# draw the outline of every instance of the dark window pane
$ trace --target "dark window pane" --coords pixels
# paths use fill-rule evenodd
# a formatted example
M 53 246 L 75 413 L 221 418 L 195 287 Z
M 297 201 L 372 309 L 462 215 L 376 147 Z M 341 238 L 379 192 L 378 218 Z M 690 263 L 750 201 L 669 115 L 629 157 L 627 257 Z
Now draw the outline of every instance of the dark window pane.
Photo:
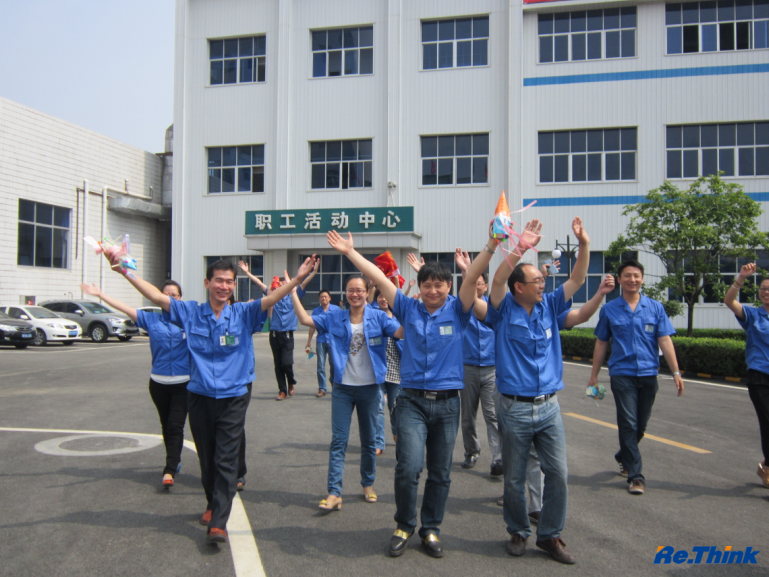
M 437 46 L 439 47 L 438 56 L 438 62 L 439 68 L 448 68 L 453 67 L 453 43 L 441 43 Z
M 683 148 L 695 148 L 700 146 L 700 125 L 694 126 L 683 126 Z
M 667 30 L 667 54 L 681 54 L 683 50 L 682 37 L 682 27 L 669 27 Z
M 237 149 L 237 165 L 251 165 L 251 146 L 238 146 Z
M 554 61 L 559 62 L 568 60 L 568 35 L 554 36 Z
M 313 54 L 313 77 L 326 77 L 326 52 L 321 52 Z
M 321 189 L 325 188 L 325 164 L 312 164 L 312 182 L 311 187 L 314 189 Z
M 372 25 L 367 27 L 361 27 L 359 30 L 359 47 L 373 47 L 373 29 Z
M 736 128 L 734 124 L 723 124 L 718 126 L 719 130 L 719 146 L 734 146 L 736 143 L 736 135 L 735 137 Z
M 210 59 L 219 59 L 223 58 L 224 52 L 224 42 L 221 40 L 214 41 L 210 41 Z
M 266 53 L 266 36 L 259 36 L 254 38 L 254 55 L 259 56 L 264 56 Z
M 340 163 L 326 163 L 326 188 L 331 189 L 340 188 Z
M 53 229 L 53 245 L 52 266 L 55 268 L 67 268 L 68 242 L 68 231 L 57 229 Z
M 464 41 L 462 42 L 457 42 L 457 66 L 459 67 L 470 66 L 472 63 L 472 41 Z
M 358 160 L 372 160 L 372 140 L 359 140 L 358 143 Z
M 682 127 L 678 126 L 667 126 L 666 129 L 666 148 L 682 148 Z
M 328 76 L 330 77 L 341 76 L 342 70 L 342 51 L 332 51 L 328 53 Z
M 699 2 L 686 2 L 682 4 L 682 24 L 695 24 L 699 22 Z
M 231 60 L 224 60 L 224 84 L 232 84 L 237 82 L 237 59 Z
M 487 172 L 488 157 L 474 157 L 473 160 L 473 183 L 488 183 L 488 170 Z
M 484 66 L 488 64 L 488 60 L 487 47 L 488 40 L 484 39 L 480 40 L 473 40 L 473 66 Z
M 750 49 L 750 36 L 751 22 L 736 22 L 736 48 L 739 50 L 745 50 Z
M 624 58 L 631 57 L 635 57 L 635 30 L 623 30 L 621 33 L 621 56 Z
M 587 155 L 572 155 L 572 181 L 578 182 L 579 181 L 587 181 Z
M 739 163 L 738 167 L 740 176 L 754 176 L 754 148 L 738 148 L 739 159 Z
M 314 142 L 310 144 L 311 162 L 321 162 L 325 161 L 325 150 L 326 146 L 325 142 Z
M 667 178 L 681 178 L 682 176 L 681 152 L 677 150 L 667 151 Z
M 447 156 L 454 156 L 454 136 L 439 136 L 438 139 L 438 156 L 446 157 Z
M 754 133 L 753 135 L 754 126 L 752 122 L 747 124 L 739 124 L 736 126 L 737 130 L 737 144 L 741 146 L 750 146 L 754 144 Z
M 53 224 L 59 227 L 69 227 L 69 220 L 70 210 L 62 207 L 54 207 L 54 211 Z
M 264 166 L 253 167 L 252 174 L 252 192 L 264 192 Z
M 437 34 L 438 24 L 435 20 L 430 22 L 422 22 L 422 42 L 429 42 L 437 40 Z
M 426 159 L 422 161 L 422 185 L 433 185 L 437 184 L 437 163 L 436 159 Z
M 341 160 L 341 141 L 330 141 L 326 143 L 326 161 L 337 161 Z
M 237 58 L 238 54 L 238 44 L 239 44 L 237 39 L 230 40 L 226 40 L 224 44 L 224 58 Z
M 239 39 L 239 57 L 249 56 L 253 55 L 253 36 L 248 38 L 243 38 Z
M 699 152 L 696 150 L 685 150 L 683 153 L 683 176 L 686 178 L 695 178 L 699 175 L 698 158 Z
M 424 70 L 437 68 L 437 44 L 427 44 L 423 46 L 423 68 Z
M 636 28 L 636 15 L 637 11 L 635 6 L 630 7 L 621 8 L 621 28 Z
M 327 43 L 327 49 L 339 49 L 343 47 L 343 30 L 328 30 Z
M 364 187 L 372 187 L 372 164 L 374 163 L 370 162 L 364 162 Z
M 769 18 L 769 0 L 754 0 L 754 19 L 764 19 Z
M 606 161 L 606 171 L 605 180 L 620 180 L 620 154 L 616 153 L 615 153 L 605 155 Z
M 360 49 L 360 67 L 359 74 L 373 74 L 373 49 L 369 48 L 370 49 Z
M 489 36 L 489 21 L 488 17 L 479 17 L 473 19 L 473 38 L 484 38 Z
M 571 153 L 582 152 L 586 152 L 586 141 L 587 135 L 586 131 L 571 131 Z
M 227 168 L 222 170 L 222 192 L 235 192 L 235 168 Z
M 353 48 L 358 47 L 358 28 L 350 28 L 343 31 L 343 44 L 344 48 Z
M 344 162 L 341 166 L 341 189 L 349 189 L 349 164 Z
M 210 85 L 214 85 L 223 84 L 223 61 L 212 61 L 211 64 Z
M 553 182 L 553 156 L 541 156 L 540 159 L 540 179 L 539 179 L 541 183 L 549 183 Z
M 554 31 L 556 34 L 561 33 L 568 33 L 570 30 L 570 14 L 567 12 L 563 12 L 554 14 Z
M 554 153 L 570 153 L 570 132 L 555 132 L 554 135 Z
M 718 168 L 717 149 L 714 148 L 702 149 L 702 176 L 709 176 L 718 173 Z
M 587 132 L 587 140 L 588 146 L 587 150 L 590 152 L 598 152 L 603 151 L 603 130 L 592 130 Z
M 250 167 L 238 167 L 238 192 L 250 192 L 251 182 L 251 171 Z
M 342 141 L 342 160 L 357 160 L 357 141 Z
M 587 10 L 587 29 L 590 31 L 599 30 L 603 30 L 603 10 Z
M 358 74 L 358 50 L 346 50 L 344 59 L 345 61 L 345 65 L 344 74 L 347 75 Z
M 700 2 L 700 22 L 704 23 L 707 22 L 716 22 L 717 20 L 716 2 L 714 1 Z
M 756 144 L 763 145 L 769 144 L 769 123 L 763 122 L 765 123 L 755 123 L 755 140 Z
M 253 58 L 240 59 L 240 82 L 244 83 L 247 82 L 253 82 L 254 78 L 253 77 Z
M 555 165 L 554 178 L 555 182 L 568 182 L 569 171 L 568 168 L 568 155 L 558 155 L 554 157 L 555 161 Z
M 736 11 L 735 15 L 737 20 L 749 20 L 753 18 L 753 0 L 736 0 L 735 5 Z
M 609 130 L 604 130 L 604 151 L 616 151 L 620 150 L 620 129 L 611 129 Z
M 699 52 L 699 27 L 695 25 L 683 26 L 683 53 L 694 53 Z
M 446 21 L 441 21 L 438 23 L 439 27 L 439 33 L 438 40 L 454 40 L 454 20 L 448 20 Z
M 19 220 L 22 220 L 30 222 L 34 222 L 35 214 L 35 204 L 34 202 L 22 199 L 19 199 Z
M 35 232 L 35 266 L 50 267 L 52 266 L 52 229 L 47 227 L 36 227 Z
M 621 154 L 621 180 L 635 180 L 635 159 L 636 155 L 635 152 L 625 152 Z
M 616 8 L 604 10 L 604 29 L 615 29 L 619 28 L 619 10 L 620 9 Z
M 256 145 L 252 147 L 252 163 L 255 165 L 264 165 L 264 145 Z
M 17 265 L 32 266 L 34 263 L 34 237 L 35 229 L 34 225 L 30 224 L 19 223 L 18 234 Z
M 717 125 L 702 125 L 701 128 L 701 146 L 706 147 L 716 147 L 718 139 L 717 138 Z
M 587 159 L 587 177 L 589 181 L 600 181 L 602 175 L 601 160 L 602 154 L 588 154 Z
M 572 37 L 572 61 L 582 60 L 586 60 L 586 34 L 573 34 Z
M 587 27 L 587 22 L 586 18 L 587 14 L 585 11 L 577 11 L 575 12 L 571 12 L 570 16 L 571 18 L 571 32 L 581 32 L 586 31 Z
M 756 171 L 756 175 L 759 176 L 769 175 L 769 147 L 757 147 L 755 153 Z
M 611 31 L 606 33 L 606 58 L 616 58 L 620 57 L 620 31 Z
M 312 51 L 321 50 L 325 50 L 327 47 L 326 39 L 327 35 L 326 31 L 316 31 L 312 33 Z
M 237 147 L 225 147 L 221 150 L 223 154 L 222 159 L 223 166 L 235 166 L 237 163 Z
M 730 148 L 725 149 L 719 149 L 719 170 L 723 172 L 725 176 L 735 176 L 734 161 L 734 149 Z
M 720 40 L 720 50 L 722 51 L 735 50 L 734 26 L 734 22 L 728 22 L 719 24 Z
M 665 17 L 666 25 L 681 24 L 681 4 L 666 4 L 665 8 L 666 12 Z
M 473 155 L 488 155 L 489 151 L 489 139 L 488 134 L 477 134 L 473 136 Z
M 456 19 L 456 39 L 468 39 L 472 38 L 472 19 L 468 18 L 464 19 Z
M 50 205 L 39 203 L 37 203 L 36 208 L 36 222 L 40 224 L 46 224 L 50 225 L 53 224 L 53 207 Z
M 457 157 L 457 178 L 456 180 L 457 184 L 470 184 L 472 181 L 472 159 L 468 157 Z
M 599 59 L 602 57 L 601 44 L 601 39 L 602 33 L 598 32 L 594 32 L 587 35 L 587 59 Z
M 538 154 L 549 154 L 553 152 L 553 139 L 554 133 L 550 132 L 538 133 Z
M 625 151 L 637 149 L 637 128 L 627 128 L 625 129 L 621 129 L 621 150 Z
M 437 137 L 421 137 L 421 155 L 424 159 L 424 157 L 437 157 Z
M 539 63 L 553 62 L 553 36 L 544 36 L 539 39 L 540 52 L 539 55 Z
M 472 153 L 472 135 L 463 135 L 461 136 L 456 136 L 456 156 L 470 156 Z
M 438 160 L 438 184 L 450 185 L 453 184 L 453 158 L 446 159 L 442 158 Z
M 217 193 L 221 192 L 221 169 L 209 169 L 208 172 L 209 177 L 208 180 L 208 193 Z
M 553 14 L 538 14 L 538 34 L 540 35 L 553 33 Z

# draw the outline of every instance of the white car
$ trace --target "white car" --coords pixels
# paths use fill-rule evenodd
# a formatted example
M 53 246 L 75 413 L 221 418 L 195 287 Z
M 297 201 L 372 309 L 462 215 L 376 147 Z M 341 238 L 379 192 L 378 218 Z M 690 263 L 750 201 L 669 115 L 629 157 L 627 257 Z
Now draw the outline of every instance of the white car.
M 1 305 L 0 310 L 15 319 L 22 320 L 34 326 L 36 330 L 34 344 L 40 346 L 50 342 L 58 341 L 65 345 L 71 345 L 77 340 L 82 340 L 82 329 L 78 323 L 71 321 L 44 307 L 25 305 Z

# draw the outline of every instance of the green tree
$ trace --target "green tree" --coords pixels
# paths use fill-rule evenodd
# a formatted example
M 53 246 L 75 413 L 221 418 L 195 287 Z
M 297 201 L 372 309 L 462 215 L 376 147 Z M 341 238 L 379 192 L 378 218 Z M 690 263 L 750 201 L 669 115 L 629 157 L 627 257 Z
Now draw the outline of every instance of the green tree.
M 685 301 L 688 314 L 687 337 L 692 335 L 695 307 L 706 286 L 710 285 L 717 296 L 722 299 L 727 287 L 720 272 L 721 257 L 756 258 L 756 248 L 763 247 L 769 249 L 769 236 L 758 229 L 758 218 L 763 212 L 759 204 L 744 193 L 740 184 L 725 183 L 719 176 L 699 177 L 687 190 L 681 190 L 667 180 L 660 188 L 649 191 L 643 202 L 625 207 L 623 214 L 632 216 L 627 230 L 611 243 L 608 253 L 615 256 L 632 249 L 654 255 L 660 259 L 667 274 L 649 288 L 661 295 L 670 289 Z M 755 288 L 745 286 L 748 293 Z

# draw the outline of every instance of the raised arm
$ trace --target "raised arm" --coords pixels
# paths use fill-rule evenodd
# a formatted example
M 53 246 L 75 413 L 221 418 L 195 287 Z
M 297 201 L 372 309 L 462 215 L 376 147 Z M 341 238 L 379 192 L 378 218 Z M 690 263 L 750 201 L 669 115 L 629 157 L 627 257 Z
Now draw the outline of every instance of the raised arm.
M 474 307 L 477 300 L 477 295 L 476 286 L 478 279 L 488 266 L 493 255 L 497 249 L 498 243 L 492 238 L 488 238 L 486 244 L 483 249 L 473 261 L 468 266 L 465 274 L 463 273 L 463 281 L 459 293 L 460 300 L 462 301 L 464 311 L 467 311 Z M 464 256 L 460 248 L 456 248 L 455 259 L 458 265 L 461 259 L 465 265 Z
M 564 284 L 564 299 L 568 301 L 584 283 L 588 268 L 590 255 L 589 248 L 590 240 L 588 235 L 584 228 L 580 217 L 575 217 L 572 224 L 573 231 L 579 243 L 579 254 L 571 275 L 569 279 Z
M 743 305 L 736 300 L 740 289 L 743 285 L 746 279 L 755 274 L 756 268 L 756 263 L 750 263 L 741 267 L 738 277 L 730 287 L 726 293 L 724 300 L 724 304 L 741 320 L 745 320 L 745 314 L 743 309 Z
M 239 261 L 238 266 L 243 270 L 250 280 L 260 287 L 262 291 L 266 294 L 268 290 L 268 286 L 264 283 L 257 277 L 251 273 L 250 273 L 248 264 L 243 261 Z
M 527 223 L 514 251 L 506 257 L 497 269 L 493 278 L 490 295 L 490 303 L 496 309 L 498 309 L 507 291 L 507 281 L 512 271 L 512 267 L 516 266 L 525 252 L 529 249 L 537 245 L 541 237 L 540 235 L 542 224 L 539 220 L 535 219 Z
M 410 292 L 415 284 L 416 284 L 416 280 L 413 279 L 408 282 L 406 290 L 404 291 L 404 295 L 407 296 L 411 293 Z
M 310 331 L 314 331 L 315 325 L 312 317 L 304 308 L 298 296 L 297 291 L 292 288 L 290 292 L 292 303 L 298 320 L 302 325 L 310 327 Z M 308 348 L 309 346 L 309 340 L 308 342 Z
M 349 231 L 346 239 L 339 235 L 336 231 L 332 230 L 326 235 L 330 246 L 347 257 L 360 272 L 374 282 L 391 307 L 395 307 L 395 299 L 397 291 L 394 285 L 390 282 L 382 271 L 373 263 L 369 261 L 355 250 L 352 235 Z
M 419 271 L 425 263 L 424 258 L 422 258 L 419 261 L 413 253 L 409 253 L 407 256 L 407 261 L 412 268 L 418 273 Z
M 100 299 L 115 309 L 127 315 L 132 320 L 136 323 L 137 317 L 137 312 L 136 308 L 130 306 L 118 300 L 108 296 L 101 291 L 95 284 L 89 285 L 86 283 L 81 283 L 81 289 L 86 293 Z
M 598 309 L 605 296 L 613 291 L 615 287 L 615 281 L 613 275 L 607 274 L 601 283 L 595 295 L 579 309 L 573 309 L 568 313 L 564 324 L 565 328 L 571 328 L 588 320 L 593 316 Z
M 316 256 L 312 255 L 306 259 L 299 268 L 295 277 L 282 286 L 278 287 L 269 294 L 261 299 L 261 307 L 263 311 L 274 305 L 290 292 L 293 288 L 299 285 L 299 280 L 307 275 L 312 271 L 315 264 Z M 284 271 L 285 276 L 288 277 L 287 273 Z
M 309 283 L 317 274 L 320 264 L 320 258 L 317 258 L 311 273 L 302 281 L 301 286 L 302 290 L 306 290 L 306 288 Z
M 684 383 L 680 373 L 673 343 L 670 336 L 658 337 L 658 343 L 670 370 L 673 375 L 673 379 L 678 392 L 677 396 L 681 396 L 684 391 Z
M 117 273 L 122 275 L 137 291 L 154 304 L 160 307 L 166 312 L 170 312 L 170 297 L 164 294 L 152 284 L 142 279 L 132 271 L 129 270 L 123 273 L 120 268 L 113 268 Z M 110 261 L 111 266 L 115 267 L 119 262 L 119 257 L 115 257 L 115 261 L 113 263 L 105 253 L 105 257 Z

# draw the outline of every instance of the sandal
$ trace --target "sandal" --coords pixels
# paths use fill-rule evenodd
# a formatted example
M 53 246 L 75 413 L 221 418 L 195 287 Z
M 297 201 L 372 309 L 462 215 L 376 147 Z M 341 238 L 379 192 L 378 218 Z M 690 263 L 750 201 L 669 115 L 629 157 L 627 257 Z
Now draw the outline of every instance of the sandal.
M 365 501 L 369 503 L 376 503 L 378 499 L 376 494 L 372 491 L 371 493 L 364 493 L 363 496 Z
M 169 488 L 173 486 L 174 486 L 174 481 L 173 476 L 169 474 L 165 474 L 163 478 L 162 485 L 165 488 Z
M 336 511 L 341 510 L 342 502 L 341 496 L 337 502 L 331 505 L 329 503 L 327 499 L 321 500 L 319 504 L 319 509 L 327 511 Z

